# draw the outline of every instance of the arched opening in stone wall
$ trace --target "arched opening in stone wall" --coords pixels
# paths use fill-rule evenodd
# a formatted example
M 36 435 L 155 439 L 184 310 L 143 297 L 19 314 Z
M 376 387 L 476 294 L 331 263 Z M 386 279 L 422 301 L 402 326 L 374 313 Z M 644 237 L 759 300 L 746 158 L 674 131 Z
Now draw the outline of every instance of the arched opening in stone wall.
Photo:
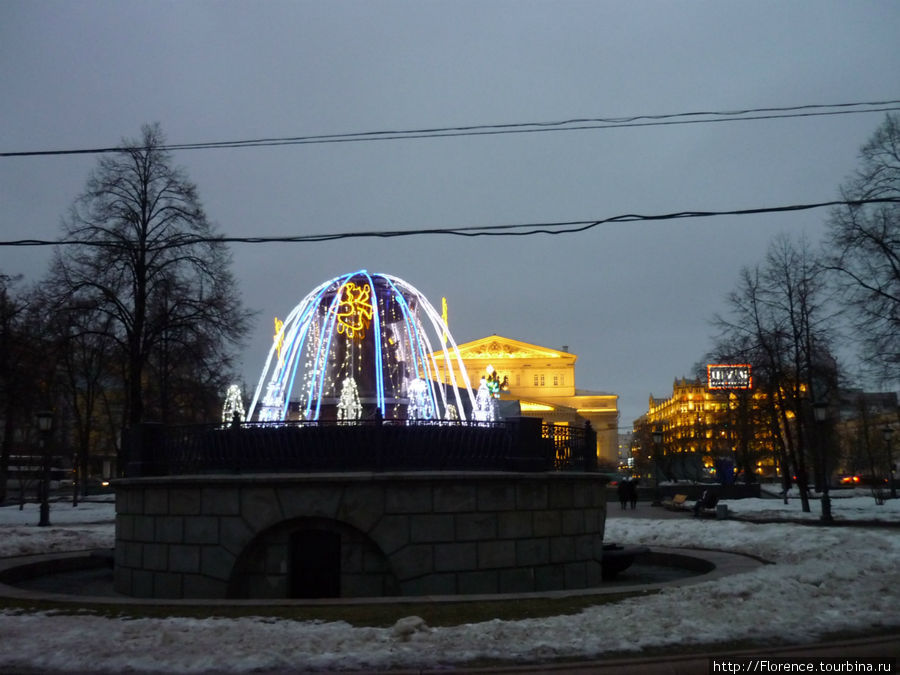
M 322 518 L 299 518 L 280 523 L 259 533 L 238 556 L 229 584 L 228 597 L 253 599 L 350 597 L 370 597 L 400 594 L 399 584 L 386 556 L 370 538 L 358 529 L 340 521 Z
M 341 597 L 341 535 L 336 531 L 320 529 L 304 529 L 290 532 L 287 562 L 288 578 L 287 588 L 289 598 L 326 598 Z

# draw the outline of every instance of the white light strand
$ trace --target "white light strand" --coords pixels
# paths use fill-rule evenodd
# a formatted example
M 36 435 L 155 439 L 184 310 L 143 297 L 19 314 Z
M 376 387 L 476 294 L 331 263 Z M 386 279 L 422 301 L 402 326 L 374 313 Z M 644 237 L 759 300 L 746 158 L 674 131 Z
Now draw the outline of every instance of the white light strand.
M 342 387 L 337 410 L 338 421 L 345 424 L 358 421 L 362 415 L 362 407 L 356 382 L 352 376 L 347 376 L 342 383 Z
M 223 424 L 228 425 L 235 421 L 241 422 L 245 420 L 245 413 L 240 385 L 233 384 L 228 387 L 223 408 L 222 418 Z

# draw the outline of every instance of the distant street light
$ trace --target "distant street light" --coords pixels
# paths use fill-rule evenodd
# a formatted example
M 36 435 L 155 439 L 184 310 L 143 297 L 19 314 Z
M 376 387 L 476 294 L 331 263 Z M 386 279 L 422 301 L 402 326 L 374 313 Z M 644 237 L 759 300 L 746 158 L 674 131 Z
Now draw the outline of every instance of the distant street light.
M 53 419 L 53 415 L 52 411 L 41 411 L 36 414 L 37 425 L 40 435 L 40 445 L 42 452 L 42 477 L 40 483 L 40 517 L 39 526 L 50 526 L 49 513 L 50 469 L 50 453 L 48 440 L 52 429 Z
M 889 469 L 890 491 L 890 495 L 892 499 L 897 499 L 897 494 L 894 482 L 894 466 L 892 454 L 892 437 L 894 433 L 894 429 L 887 424 L 882 430 L 884 440 L 887 452 L 888 465 Z
M 829 489 L 829 476 L 827 466 L 827 452 L 825 448 L 824 437 L 824 423 L 827 418 L 828 406 L 826 401 L 819 401 L 813 404 L 814 416 L 817 427 L 816 442 L 817 450 L 819 457 L 819 466 L 821 485 L 821 509 L 822 511 L 821 520 L 825 522 L 833 522 Z

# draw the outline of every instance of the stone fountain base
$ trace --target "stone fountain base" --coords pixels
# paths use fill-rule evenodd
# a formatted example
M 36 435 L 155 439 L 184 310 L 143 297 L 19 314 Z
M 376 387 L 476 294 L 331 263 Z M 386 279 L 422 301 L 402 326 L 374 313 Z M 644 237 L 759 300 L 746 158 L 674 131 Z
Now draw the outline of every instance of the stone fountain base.
M 334 474 L 197 475 L 124 479 L 116 482 L 117 504 L 115 563 L 115 591 L 131 596 L 153 598 L 283 598 L 403 596 L 509 593 L 578 589 L 598 586 L 604 574 L 603 534 L 606 512 L 605 478 L 593 473 L 439 472 L 338 473 Z

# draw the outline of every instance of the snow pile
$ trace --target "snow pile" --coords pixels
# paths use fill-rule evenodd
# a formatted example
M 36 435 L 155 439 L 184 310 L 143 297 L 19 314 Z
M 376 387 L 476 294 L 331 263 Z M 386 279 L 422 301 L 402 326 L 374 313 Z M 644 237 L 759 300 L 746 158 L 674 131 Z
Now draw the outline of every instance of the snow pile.
M 900 626 L 897 598 L 900 585 L 900 533 L 896 528 L 824 527 L 782 523 L 761 524 L 729 520 L 612 518 L 607 521 L 606 540 L 634 544 L 718 549 L 757 555 L 775 563 L 750 572 L 688 586 L 669 588 L 657 594 L 589 608 L 576 615 L 512 621 L 497 620 L 449 627 L 430 627 L 418 616 L 405 617 L 388 628 L 355 627 L 343 622 L 297 621 L 259 617 L 190 619 L 186 618 L 118 620 L 88 615 L 4 611 L 0 615 L 0 633 L 4 636 L 0 670 L 20 669 L 113 671 L 216 672 L 292 669 L 322 670 L 450 667 L 485 658 L 534 663 L 557 658 L 594 657 L 613 652 L 636 652 L 645 648 L 751 639 L 800 643 L 816 640 L 827 633 Z M 873 513 L 898 514 L 897 501 L 878 507 L 870 497 L 868 506 L 843 499 L 834 511 L 871 521 Z M 36 541 L 46 536 L 48 546 L 59 546 L 59 538 L 44 528 L 8 523 L 6 509 L 0 509 L 0 531 L 5 535 L 28 529 Z M 742 500 L 728 504 L 735 513 L 759 513 L 782 505 L 772 500 Z M 95 525 L 73 522 L 69 527 L 84 537 Z M 789 506 L 799 513 L 799 501 Z M 105 526 L 111 538 L 111 522 Z

